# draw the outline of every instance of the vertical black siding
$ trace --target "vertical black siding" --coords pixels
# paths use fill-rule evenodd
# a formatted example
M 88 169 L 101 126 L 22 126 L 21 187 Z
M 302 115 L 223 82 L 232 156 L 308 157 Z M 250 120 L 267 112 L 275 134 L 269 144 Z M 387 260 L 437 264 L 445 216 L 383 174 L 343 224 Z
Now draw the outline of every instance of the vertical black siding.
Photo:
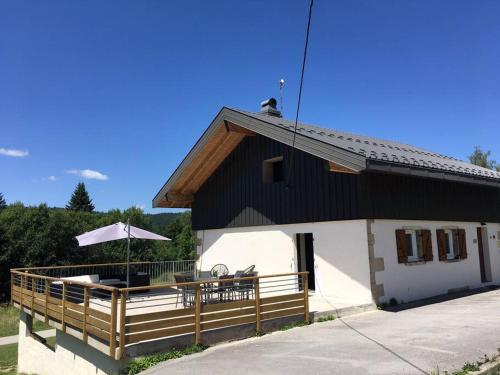
M 291 175 L 291 185 L 288 189 L 283 182 L 264 184 L 262 178 L 262 161 L 283 155 L 285 177 L 288 172 L 291 148 L 280 143 L 258 135 L 254 137 L 246 137 L 196 193 L 192 209 L 193 230 L 221 228 L 367 218 L 380 219 L 401 219 L 500 222 L 500 189 L 440 180 L 393 175 L 364 173 L 357 175 L 329 172 L 326 161 L 296 149 Z
M 500 222 L 500 189 L 472 184 L 467 184 L 441 180 L 382 174 L 366 174 L 361 176 L 361 188 L 364 194 L 360 201 L 365 205 L 362 214 L 365 218 L 381 219 L 404 219 L 481 222 Z
M 291 174 L 290 187 L 286 187 L 284 182 L 264 184 L 262 178 L 262 161 L 282 155 L 284 159 L 284 175 L 288 175 L 291 148 L 280 143 L 261 136 L 245 137 L 242 142 L 205 183 L 195 195 L 192 212 L 194 229 L 204 229 L 322 221 L 336 219 L 351 219 L 359 217 L 358 206 L 358 176 L 328 172 L 326 161 L 296 149 Z

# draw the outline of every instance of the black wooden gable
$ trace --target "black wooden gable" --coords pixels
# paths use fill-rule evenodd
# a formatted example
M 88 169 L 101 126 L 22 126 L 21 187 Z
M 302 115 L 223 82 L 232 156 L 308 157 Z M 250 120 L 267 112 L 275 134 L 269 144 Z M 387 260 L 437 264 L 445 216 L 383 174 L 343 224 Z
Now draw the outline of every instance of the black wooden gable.
M 299 150 L 295 152 L 289 187 L 283 182 L 263 183 L 263 161 L 283 156 L 283 167 L 286 175 L 289 168 L 291 148 L 287 145 L 260 135 L 244 139 L 195 193 L 192 208 L 193 230 L 223 228 L 358 219 L 396 219 L 500 222 L 500 189 L 493 187 L 434 179 L 365 171 L 358 174 L 331 172 L 326 160 Z

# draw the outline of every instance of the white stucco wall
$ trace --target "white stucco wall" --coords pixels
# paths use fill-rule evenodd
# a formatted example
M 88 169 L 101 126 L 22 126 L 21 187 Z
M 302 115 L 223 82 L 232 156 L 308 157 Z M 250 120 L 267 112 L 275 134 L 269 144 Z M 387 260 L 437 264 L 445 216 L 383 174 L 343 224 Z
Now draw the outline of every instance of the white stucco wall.
M 43 375 L 86 375 L 91 374 L 95 375 L 114 374 L 120 373 L 126 364 L 125 361 L 119 361 L 112 358 L 92 347 L 86 344 L 81 340 L 59 330 L 56 330 L 56 348 L 53 350 L 30 336 L 26 322 L 32 317 L 21 311 L 19 330 L 18 355 L 18 372 L 21 373 Z
M 497 233 L 500 229 L 500 224 L 487 224 L 488 236 L 489 256 L 492 273 L 492 283 L 481 283 L 477 237 L 477 228 L 481 223 L 427 221 L 375 220 L 371 225 L 375 240 L 374 247 L 375 257 L 383 257 L 385 270 L 375 272 L 376 283 L 384 286 L 384 295 L 379 302 L 388 302 L 390 298 L 395 298 L 399 301 L 410 301 L 446 293 L 451 289 L 464 287 L 475 288 L 500 282 L 500 251 L 497 246 Z M 434 260 L 423 264 L 408 265 L 398 264 L 395 231 L 404 227 L 418 227 L 431 230 L 432 236 L 432 244 Z M 455 227 L 465 229 L 468 258 L 464 260 L 449 262 L 439 262 L 436 230 L 444 227 Z
M 55 374 L 54 365 L 56 356 L 53 350 L 32 338 L 28 329 L 27 320 L 32 318 L 29 315 L 22 311 L 20 314 L 18 342 L 18 372 L 21 373 L 43 375 Z
M 199 259 L 198 266 L 201 270 L 210 270 L 212 266 L 218 263 L 226 264 L 231 274 L 255 263 L 259 275 L 293 272 L 297 271 L 295 233 L 313 233 L 314 241 L 316 285 L 316 294 L 321 295 L 337 306 L 368 304 L 372 302 L 371 296 L 367 241 L 366 220 L 330 222 L 264 226 L 198 231 L 197 235 L 201 244 L 198 248 Z

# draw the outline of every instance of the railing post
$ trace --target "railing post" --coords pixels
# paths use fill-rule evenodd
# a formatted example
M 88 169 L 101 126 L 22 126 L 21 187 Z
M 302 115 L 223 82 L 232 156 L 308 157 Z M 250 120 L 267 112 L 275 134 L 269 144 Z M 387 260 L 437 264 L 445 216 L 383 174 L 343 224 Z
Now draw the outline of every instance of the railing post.
M 34 286 L 35 280 L 33 276 L 32 275 L 31 280 L 31 315 L 34 319 L 34 308 L 35 290 L 35 284 Z
M 259 278 L 255 278 L 255 293 L 256 313 L 256 332 L 259 333 L 261 332 L 261 312 L 260 299 L 260 295 Z
M 119 335 L 120 339 L 119 344 L 119 358 L 117 359 L 122 359 L 124 356 L 124 351 L 126 336 L 125 337 L 126 309 L 126 292 L 121 291 L 120 302 L 120 326 Z
M 20 277 L 20 308 L 22 312 L 23 310 L 23 298 L 24 290 L 23 292 L 24 284 L 24 277 L 22 274 Z
M 195 345 L 197 345 L 201 343 L 201 295 L 200 284 L 195 285 Z
M 14 287 L 14 283 L 15 277 L 14 279 L 14 275 L 11 271 L 11 296 L 10 300 L 11 300 L 10 304 L 13 305 L 14 300 L 13 302 Z
M 89 304 L 88 287 L 84 285 L 84 294 L 83 299 L 84 297 L 83 304 L 83 325 L 82 330 L 84 344 L 88 342 L 87 323 L 88 308 Z
M 66 282 L 63 281 L 62 296 L 62 311 L 61 318 L 62 328 L 63 332 L 66 332 L 65 312 L 65 303 L 67 291 L 67 287 Z
M 116 355 L 116 341 L 117 319 L 117 289 L 113 289 L 112 293 L 111 306 L 111 319 L 110 326 L 111 324 L 110 333 L 110 353 L 109 353 L 114 359 Z
M 303 274 L 302 275 L 303 286 L 304 298 L 304 321 L 309 322 L 309 310 L 308 291 L 308 274 L 307 272 Z
M 45 322 L 47 325 L 49 317 L 48 316 L 48 301 L 50 294 L 50 284 L 49 280 L 45 279 Z

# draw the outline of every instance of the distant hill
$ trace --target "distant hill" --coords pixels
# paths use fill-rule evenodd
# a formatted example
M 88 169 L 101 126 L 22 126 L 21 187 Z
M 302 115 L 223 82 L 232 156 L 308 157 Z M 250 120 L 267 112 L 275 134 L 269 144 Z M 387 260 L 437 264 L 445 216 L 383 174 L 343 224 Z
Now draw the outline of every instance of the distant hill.
M 153 227 L 153 228 L 164 227 L 171 223 L 173 221 L 183 213 L 181 212 L 177 212 L 179 213 L 167 213 L 149 214 L 145 214 L 145 216 L 149 217 L 151 220 Z
M 154 229 L 159 228 L 164 228 L 182 214 L 184 212 L 175 212 L 173 213 L 159 213 L 155 214 L 145 213 L 143 215 L 150 218 Z M 50 210 L 58 211 L 67 210 L 63 207 L 49 207 Z M 104 215 L 107 213 L 103 211 L 93 211 L 96 213 Z

